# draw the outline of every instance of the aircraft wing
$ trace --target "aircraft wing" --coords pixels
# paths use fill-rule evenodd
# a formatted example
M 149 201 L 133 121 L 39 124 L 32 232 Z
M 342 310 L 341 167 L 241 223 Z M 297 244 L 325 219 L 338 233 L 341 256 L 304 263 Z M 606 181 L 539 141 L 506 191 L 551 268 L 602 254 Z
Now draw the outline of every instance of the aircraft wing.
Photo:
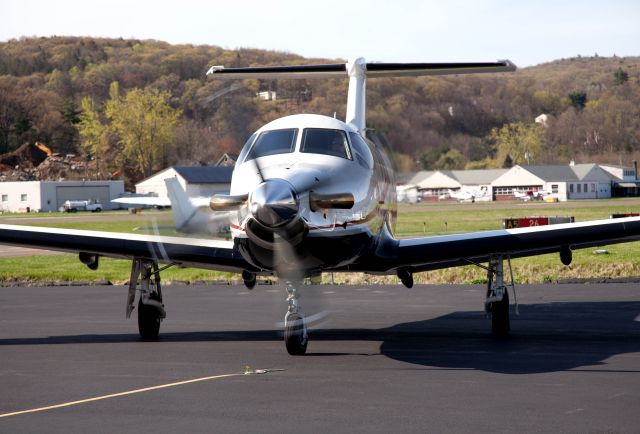
M 497 255 L 509 256 L 513 258 L 531 256 L 556 252 L 570 253 L 571 250 L 640 240 L 640 217 L 625 218 L 582 222 L 522 228 L 487 231 L 450 235 L 394 240 L 379 244 L 373 258 L 369 258 L 357 266 L 349 267 L 355 271 L 367 271 L 381 273 L 386 273 L 403 267 L 416 272 L 489 261 L 490 256 Z
M 137 197 L 124 197 L 111 200 L 112 203 L 122 204 L 130 207 L 141 206 L 151 206 L 168 207 L 172 205 L 168 197 L 144 196 L 145 197 L 139 196 Z
M 5 244 L 75 253 L 84 253 L 122 259 L 139 258 L 153 260 L 166 264 L 173 263 L 179 265 L 223 271 L 239 272 L 243 270 L 260 271 L 245 261 L 239 252 L 235 249 L 232 241 L 121 233 L 13 225 L 0 224 L 0 244 Z

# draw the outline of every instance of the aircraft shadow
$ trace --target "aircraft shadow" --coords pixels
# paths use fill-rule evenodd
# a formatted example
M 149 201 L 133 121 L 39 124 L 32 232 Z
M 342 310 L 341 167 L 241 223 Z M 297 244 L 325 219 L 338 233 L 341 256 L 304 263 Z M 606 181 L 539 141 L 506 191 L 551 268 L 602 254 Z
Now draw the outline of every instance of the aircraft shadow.
M 381 341 L 380 354 L 392 359 L 417 365 L 414 369 L 434 369 L 475 370 L 511 374 L 523 374 L 575 370 L 600 372 L 608 370 L 597 367 L 606 364 L 606 359 L 619 354 L 640 352 L 640 302 L 581 302 L 520 305 L 520 316 L 515 316 L 512 309 L 512 335 L 505 339 L 493 338 L 489 332 L 490 322 L 481 311 L 456 312 L 433 319 L 404 323 L 381 329 L 315 329 L 310 331 L 310 351 L 314 341 Z M 212 331 L 161 333 L 158 342 L 282 341 L 282 332 L 278 330 L 255 330 L 251 331 Z M 7 339 L 0 339 L 0 346 L 143 342 L 137 333 L 122 334 L 94 334 Z M 317 357 L 359 355 L 372 355 L 346 352 L 308 354 Z

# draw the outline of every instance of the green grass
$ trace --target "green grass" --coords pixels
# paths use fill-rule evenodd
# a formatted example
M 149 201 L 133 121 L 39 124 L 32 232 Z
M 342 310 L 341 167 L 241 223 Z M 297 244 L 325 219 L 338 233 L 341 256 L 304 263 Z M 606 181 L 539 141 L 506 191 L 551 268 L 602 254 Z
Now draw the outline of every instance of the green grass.
M 48 255 L 4 258 L 0 260 L 0 281 L 76 281 L 80 280 L 97 281 L 107 280 L 115 284 L 124 283 L 129 280 L 131 261 L 106 258 L 100 258 L 100 265 L 97 271 L 92 271 L 79 262 L 77 255 L 71 254 L 63 254 L 61 255 Z M 200 280 L 224 280 L 239 279 L 235 274 L 199 269 L 173 267 L 162 272 L 163 281 L 187 281 L 192 282 Z
M 399 236 L 404 237 L 436 235 L 498 229 L 502 229 L 502 219 L 511 217 L 542 216 L 574 216 L 576 221 L 582 221 L 606 219 L 613 213 L 640 212 L 640 199 L 636 205 L 620 204 L 618 199 L 608 200 L 560 203 L 526 203 L 520 202 L 504 204 L 499 203 L 454 205 L 434 204 L 400 205 L 398 211 L 397 232 Z
M 116 210 L 112 211 L 103 211 L 99 213 L 96 213 L 88 211 L 79 211 L 74 213 L 58 212 L 42 212 L 20 213 L 14 213 L 10 212 L 6 213 L 0 213 L 0 222 L 6 219 L 22 219 L 26 220 L 33 219 L 43 219 L 55 217 L 56 218 L 67 218 L 71 219 L 83 216 L 86 216 L 108 218 L 111 216 L 122 216 L 129 215 L 127 210 Z M 156 215 L 169 215 L 171 211 L 158 211 L 149 209 L 142 212 L 147 216 Z M 131 214 L 131 218 L 136 215 Z
M 416 237 L 500 229 L 503 217 L 546 216 L 574 216 L 577 221 L 606 219 L 613 213 L 640 211 L 640 201 L 600 200 L 551 204 L 539 203 L 483 204 L 431 204 L 401 205 L 398 210 L 397 235 L 401 237 Z M 516 281 L 522 283 L 541 283 L 570 278 L 598 278 L 636 276 L 640 275 L 640 242 L 606 246 L 607 254 L 594 254 L 594 249 L 575 250 L 573 263 L 568 267 L 561 265 L 557 254 L 552 254 L 514 260 L 513 264 Z M 125 282 L 129 279 L 130 261 L 101 258 L 100 269 L 93 272 L 79 262 L 76 255 L 65 255 L 0 258 L 0 281 L 26 280 L 43 281 L 91 280 L 107 280 L 117 283 Z M 48 222 L 26 221 L 20 224 L 65 228 L 136 233 L 146 233 L 135 229 L 154 225 L 169 226 L 172 222 L 170 212 L 145 211 L 142 215 L 128 215 L 122 212 L 103 213 L 90 221 L 79 221 Z M 477 283 L 485 280 L 485 272 L 477 267 L 467 266 L 417 274 L 415 278 L 417 283 Z M 176 281 L 227 280 L 238 277 L 231 274 L 205 270 L 172 268 L 163 272 L 163 279 Z M 382 283 L 397 282 L 397 278 L 390 276 L 367 276 L 349 273 L 323 276 L 324 282 L 349 283 Z M 0 217 L 0 224 L 6 219 L 25 216 L 10 215 Z M 170 230 L 161 230 L 162 234 L 179 235 Z M 54 213 L 31 216 L 67 216 Z

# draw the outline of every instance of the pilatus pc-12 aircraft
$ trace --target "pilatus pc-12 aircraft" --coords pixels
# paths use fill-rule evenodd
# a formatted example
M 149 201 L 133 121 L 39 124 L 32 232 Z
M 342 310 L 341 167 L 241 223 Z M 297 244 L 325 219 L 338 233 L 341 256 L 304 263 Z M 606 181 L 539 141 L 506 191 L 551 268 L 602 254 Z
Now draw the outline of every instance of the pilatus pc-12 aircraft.
M 414 273 L 446 267 L 474 264 L 487 270 L 489 281 L 484 307 L 491 317 L 492 333 L 503 335 L 509 332 L 509 297 L 503 276 L 511 258 L 558 252 L 562 263 L 570 264 L 573 249 L 640 239 L 640 218 L 629 218 L 396 240 L 394 233 L 396 210 L 394 175 L 384 151 L 365 138 L 365 83 L 367 78 L 382 77 L 506 72 L 516 70 L 511 62 L 480 63 L 414 64 L 367 63 L 363 58 L 343 64 L 241 68 L 212 67 L 207 74 L 216 79 L 314 78 L 349 77 L 346 122 L 326 116 L 303 114 L 284 117 L 264 125 L 247 140 L 235 166 L 229 195 L 214 195 L 208 204 L 215 213 L 228 213 L 232 235 L 231 241 L 45 228 L 0 225 L 0 243 L 79 253 L 79 259 L 90 268 L 97 269 L 100 256 L 131 259 L 132 264 L 126 311 L 127 317 L 132 313 L 137 298 L 139 332 L 143 338 L 155 338 L 165 314 L 159 274 L 169 266 L 197 267 L 241 273 L 246 287 L 253 288 L 257 275 L 275 275 L 286 283 L 287 299 L 284 336 L 287 351 L 294 355 L 305 354 L 308 337 L 298 291 L 303 278 L 325 272 L 354 272 L 397 275 L 405 286 L 412 287 Z

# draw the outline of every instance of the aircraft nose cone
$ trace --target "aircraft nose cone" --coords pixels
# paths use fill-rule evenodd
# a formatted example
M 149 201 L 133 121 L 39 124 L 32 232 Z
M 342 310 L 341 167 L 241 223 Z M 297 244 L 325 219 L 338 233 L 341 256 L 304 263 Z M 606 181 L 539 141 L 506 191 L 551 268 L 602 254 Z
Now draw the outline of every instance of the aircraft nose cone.
M 299 209 L 296 195 L 289 183 L 280 179 L 270 179 L 260 184 L 253 192 L 250 199 L 250 210 L 252 214 L 257 221 L 265 226 L 273 228 L 279 227 L 285 225 L 293 220 L 297 214 Z

